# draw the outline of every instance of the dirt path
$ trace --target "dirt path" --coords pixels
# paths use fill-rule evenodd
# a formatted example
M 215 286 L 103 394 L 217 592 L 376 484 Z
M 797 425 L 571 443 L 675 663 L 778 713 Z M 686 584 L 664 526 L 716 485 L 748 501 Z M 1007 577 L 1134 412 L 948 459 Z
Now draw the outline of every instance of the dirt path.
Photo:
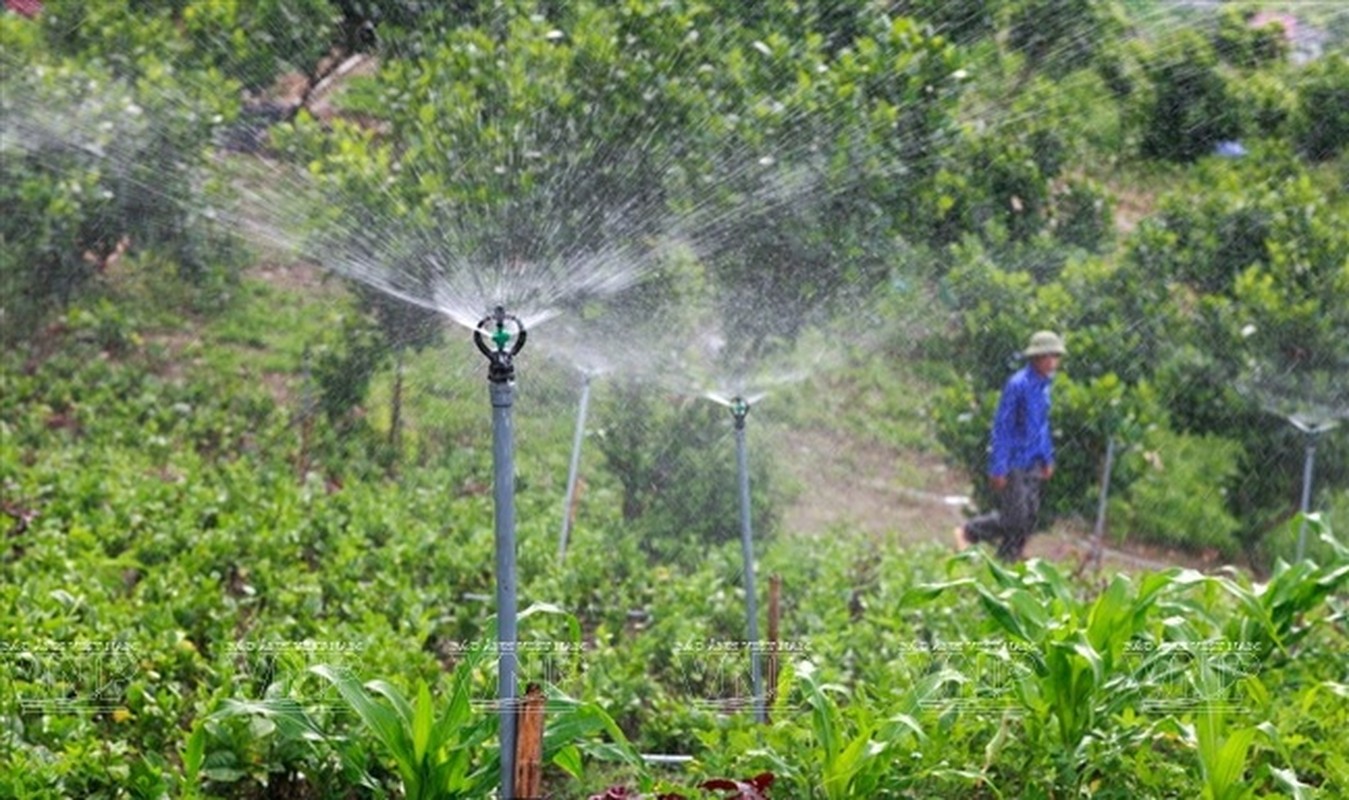
M 833 431 L 813 429 L 785 431 L 780 438 L 778 454 L 795 484 L 796 495 L 783 516 L 783 530 L 804 535 L 819 535 L 839 526 L 878 536 L 896 536 L 900 541 L 918 543 L 943 537 L 963 518 L 960 512 L 968 485 L 935 455 L 904 453 L 876 442 L 850 438 Z
M 776 454 L 790 476 L 795 495 L 783 516 L 783 530 L 794 535 L 815 536 L 842 529 L 902 543 L 951 542 L 951 530 L 965 518 L 962 509 L 968 504 L 969 480 L 931 453 L 905 451 L 874 441 L 818 429 L 778 431 Z M 1131 543 L 1121 548 L 1112 544 L 1103 549 L 1102 564 L 1107 571 L 1159 570 L 1174 565 L 1209 571 L 1223 565 L 1218 559 Z M 1029 541 L 1026 556 L 1048 559 L 1074 570 L 1090 551 L 1090 528 L 1079 521 L 1064 520 Z

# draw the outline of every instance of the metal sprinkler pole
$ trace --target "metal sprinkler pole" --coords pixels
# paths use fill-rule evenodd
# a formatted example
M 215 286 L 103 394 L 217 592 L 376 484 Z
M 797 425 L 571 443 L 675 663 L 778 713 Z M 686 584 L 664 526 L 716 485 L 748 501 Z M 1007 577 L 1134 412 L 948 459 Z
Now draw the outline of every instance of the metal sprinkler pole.
M 1097 513 L 1093 532 L 1091 558 L 1094 569 L 1099 570 L 1101 566 L 1108 496 L 1113 468 L 1115 452 L 1115 440 L 1113 435 L 1107 437 L 1107 446 L 1099 495 Z
M 766 722 L 765 696 L 763 689 L 757 618 L 757 605 L 752 540 L 750 488 L 745 423 L 750 406 L 742 397 L 735 397 L 731 408 L 734 420 L 739 478 L 741 527 L 748 623 L 748 636 L 751 661 L 751 677 L 755 720 L 761 723 Z
M 579 471 L 579 466 L 592 380 L 591 374 L 585 372 L 582 384 L 570 463 L 563 508 L 561 529 L 559 540 L 558 560 L 560 564 L 565 558 L 572 518 L 573 506 Z
M 1316 448 L 1319 431 L 1306 433 L 1306 442 L 1301 505 L 1302 519 L 1300 523 L 1296 552 L 1296 561 L 1300 561 L 1304 558 L 1307 523 L 1306 517 L 1310 511 L 1311 492 Z
M 498 689 L 501 768 L 501 799 L 508 800 L 514 797 L 514 778 L 516 735 L 516 651 L 517 629 L 516 560 L 514 502 L 513 429 L 512 414 L 515 373 L 513 359 L 525 344 L 526 332 L 521 321 L 498 306 L 493 313 L 481 321 L 474 333 L 474 343 L 489 360 L 489 390 L 493 412 L 493 437 L 497 624 L 498 664 Z M 515 333 L 507 329 L 507 322 L 514 323 Z M 487 332 L 494 348 L 483 340 Z M 495 324 L 493 330 L 486 330 L 489 323 Z

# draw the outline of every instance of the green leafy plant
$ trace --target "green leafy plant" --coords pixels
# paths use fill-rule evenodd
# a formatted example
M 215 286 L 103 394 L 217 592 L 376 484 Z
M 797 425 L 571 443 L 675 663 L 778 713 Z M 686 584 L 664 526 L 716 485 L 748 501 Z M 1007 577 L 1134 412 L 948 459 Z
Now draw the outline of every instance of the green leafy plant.
M 420 800 L 481 797 L 487 793 L 497 777 L 490 763 L 483 763 L 476 757 L 480 748 L 495 731 L 493 718 L 485 715 L 475 718 L 470 703 L 473 673 L 480 656 L 465 658 L 456 669 L 448 703 L 437 712 L 434 707 L 430 690 L 424 682 L 418 684 L 415 700 L 410 701 L 385 681 L 372 681 L 363 685 L 353 675 L 322 665 L 312 667 L 313 672 L 333 685 L 347 704 L 395 763 L 407 797 Z

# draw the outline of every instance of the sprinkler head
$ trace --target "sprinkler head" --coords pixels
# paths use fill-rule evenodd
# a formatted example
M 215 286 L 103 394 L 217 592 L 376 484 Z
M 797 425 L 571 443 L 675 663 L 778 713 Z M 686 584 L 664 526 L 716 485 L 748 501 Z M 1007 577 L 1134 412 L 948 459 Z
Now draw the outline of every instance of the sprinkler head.
M 482 319 L 473 334 L 475 344 L 489 361 L 488 380 L 495 383 L 509 382 L 514 379 L 514 370 L 513 359 L 523 348 L 526 338 L 526 331 L 521 321 L 513 315 L 507 314 L 503 306 L 496 306 L 492 313 Z M 485 332 L 496 349 L 490 348 L 484 338 Z M 509 321 L 514 327 L 514 333 L 506 326 Z
M 736 428 L 744 428 L 746 417 L 750 409 L 750 403 L 744 398 L 740 396 L 735 396 L 732 400 L 730 408 L 734 419 Z

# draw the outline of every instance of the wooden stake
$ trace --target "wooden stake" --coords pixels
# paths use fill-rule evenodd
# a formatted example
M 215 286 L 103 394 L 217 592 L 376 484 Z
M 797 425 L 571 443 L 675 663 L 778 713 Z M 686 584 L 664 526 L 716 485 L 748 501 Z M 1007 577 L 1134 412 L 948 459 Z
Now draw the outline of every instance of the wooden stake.
M 530 682 L 518 711 L 515 767 L 514 800 L 540 800 L 542 796 L 542 744 L 545 696 L 540 686 Z
M 765 701 L 767 708 L 771 709 L 775 703 L 778 678 L 778 651 L 780 612 L 781 575 L 773 574 L 770 578 L 770 587 L 768 617 L 768 644 L 769 648 L 767 656 L 766 673 L 767 684 Z M 767 721 L 767 711 L 764 719 Z

